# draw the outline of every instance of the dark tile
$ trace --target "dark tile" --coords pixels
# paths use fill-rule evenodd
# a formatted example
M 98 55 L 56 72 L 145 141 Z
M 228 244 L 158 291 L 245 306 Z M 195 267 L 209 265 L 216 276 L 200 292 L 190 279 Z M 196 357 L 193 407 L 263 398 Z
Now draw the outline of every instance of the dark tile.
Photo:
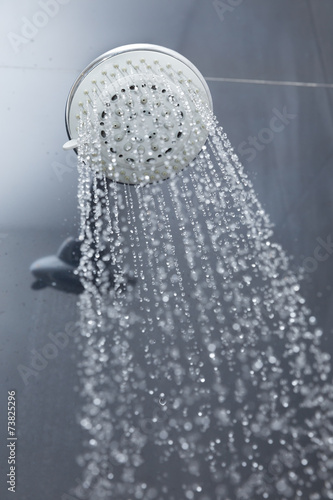
M 250 0 L 242 2 L 226 11 L 223 6 L 233 4 L 226 1 L 218 3 L 213 1 L 197 3 L 197 9 L 190 25 L 186 30 L 180 50 L 197 65 L 205 76 L 286 81 L 328 82 L 329 75 L 323 69 L 313 21 L 313 14 L 308 3 L 302 0 L 271 2 L 264 2 L 260 0 Z M 326 0 L 322 3 L 316 2 L 317 17 L 328 15 L 331 10 Z M 328 22 L 320 27 L 324 30 L 323 38 L 330 38 L 330 27 Z M 327 53 L 329 43 L 325 47 Z

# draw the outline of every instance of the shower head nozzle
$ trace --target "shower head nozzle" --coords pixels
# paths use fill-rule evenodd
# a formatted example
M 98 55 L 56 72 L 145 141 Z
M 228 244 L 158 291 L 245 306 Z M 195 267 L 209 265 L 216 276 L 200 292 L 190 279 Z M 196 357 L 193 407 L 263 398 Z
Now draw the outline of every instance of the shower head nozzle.
M 90 134 L 90 141 L 95 151 L 92 155 L 94 165 L 103 169 L 109 179 L 128 184 L 151 183 L 168 178 L 186 167 L 199 153 L 207 138 L 208 132 L 203 116 L 204 112 L 212 110 L 212 98 L 208 87 L 203 77 L 193 64 L 177 52 L 156 45 L 136 44 L 117 48 L 102 55 L 92 62 L 80 75 L 75 82 L 69 94 L 66 106 L 66 125 L 69 139 L 63 149 L 76 149 L 83 134 Z

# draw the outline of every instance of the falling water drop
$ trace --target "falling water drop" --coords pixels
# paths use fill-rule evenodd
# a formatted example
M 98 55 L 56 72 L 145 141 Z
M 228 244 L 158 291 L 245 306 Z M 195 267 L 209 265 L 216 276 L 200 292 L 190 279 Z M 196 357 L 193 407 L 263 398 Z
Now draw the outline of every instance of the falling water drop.
M 161 406 L 165 406 L 167 403 L 165 396 L 165 394 L 163 393 L 161 393 L 159 399 L 159 403 Z

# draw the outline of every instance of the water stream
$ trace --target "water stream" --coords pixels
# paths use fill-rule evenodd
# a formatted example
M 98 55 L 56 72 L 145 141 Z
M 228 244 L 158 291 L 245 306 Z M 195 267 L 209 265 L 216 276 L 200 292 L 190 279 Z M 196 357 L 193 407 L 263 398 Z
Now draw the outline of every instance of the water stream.
M 194 500 L 320 499 L 333 498 L 332 461 L 333 438 L 332 419 L 333 404 L 329 355 L 321 350 L 321 331 L 300 293 L 300 277 L 293 273 L 284 250 L 274 240 L 272 226 L 224 132 L 211 112 L 195 97 L 189 83 L 174 80 L 182 100 L 171 93 L 166 100 L 160 99 L 161 87 L 169 94 L 168 80 L 141 64 L 142 86 L 130 82 L 139 68 L 127 69 L 125 91 L 113 101 L 106 81 L 104 90 L 98 86 L 79 117 L 78 188 L 82 256 L 79 272 L 85 291 L 80 298 L 81 334 L 76 343 L 81 357 L 79 369 L 82 406 L 78 419 L 86 434 L 85 451 L 77 458 L 82 470 L 82 482 L 73 492 L 73 497 L 91 500 L 120 499 Z M 105 173 L 121 160 L 113 145 L 127 140 L 122 136 L 130 131 L 128 164 L 134 166 L 132 181 L 141 178 L 140 184 L 132 185 L 109 181 Z M 198 157 L 185 168 L 190 149 L 204 129 L 209 132 L 208 140 Z M 139 139 L 151 133 L 156 158 L 146 158 Z M 154 170 L 154 162 L 162 149 L 165 157 L 165 174 Z M 189 140 L 189 150 L 181 152 L 175 138 L 180 133 Z M 192 126 L 182 128 L 180 108 Z M 101 98 L 106 110 L 100 115 L 95 104 Z M 196 103 L 196 113 L 187 105 L 190 99 Z M 141 100 L 133 118 L 133 101 Z M 151 116 L 156 127 L 151 131 Z M 167 121 L 160 125 L 161 115 Z

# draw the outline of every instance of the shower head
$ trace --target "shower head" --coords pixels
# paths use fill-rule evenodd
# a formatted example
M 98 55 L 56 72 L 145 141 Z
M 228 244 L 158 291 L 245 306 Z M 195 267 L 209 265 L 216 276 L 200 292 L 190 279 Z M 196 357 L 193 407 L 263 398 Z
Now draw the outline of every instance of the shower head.
M 159 46 L 147 44 L 136 44 L 123 46 L 105 53 L 93 61 L 79 76 L 70 90 L 66 106 L 66 128 L 70 140 L 64 145 L 64 149 L 77 149 L 81 138 L 94 147 L 89 154 L 94 167 L 103 170 L 109 179 L 128 184 L 151 183 L 168 178 L 184 168 L 195 159 L 206 141 L 208 134 L 207 125 L 203 117 L 205 113 L 212 111 L 212 98 L 208 87 L 202 75 L 191 62 L 176 52 Z

